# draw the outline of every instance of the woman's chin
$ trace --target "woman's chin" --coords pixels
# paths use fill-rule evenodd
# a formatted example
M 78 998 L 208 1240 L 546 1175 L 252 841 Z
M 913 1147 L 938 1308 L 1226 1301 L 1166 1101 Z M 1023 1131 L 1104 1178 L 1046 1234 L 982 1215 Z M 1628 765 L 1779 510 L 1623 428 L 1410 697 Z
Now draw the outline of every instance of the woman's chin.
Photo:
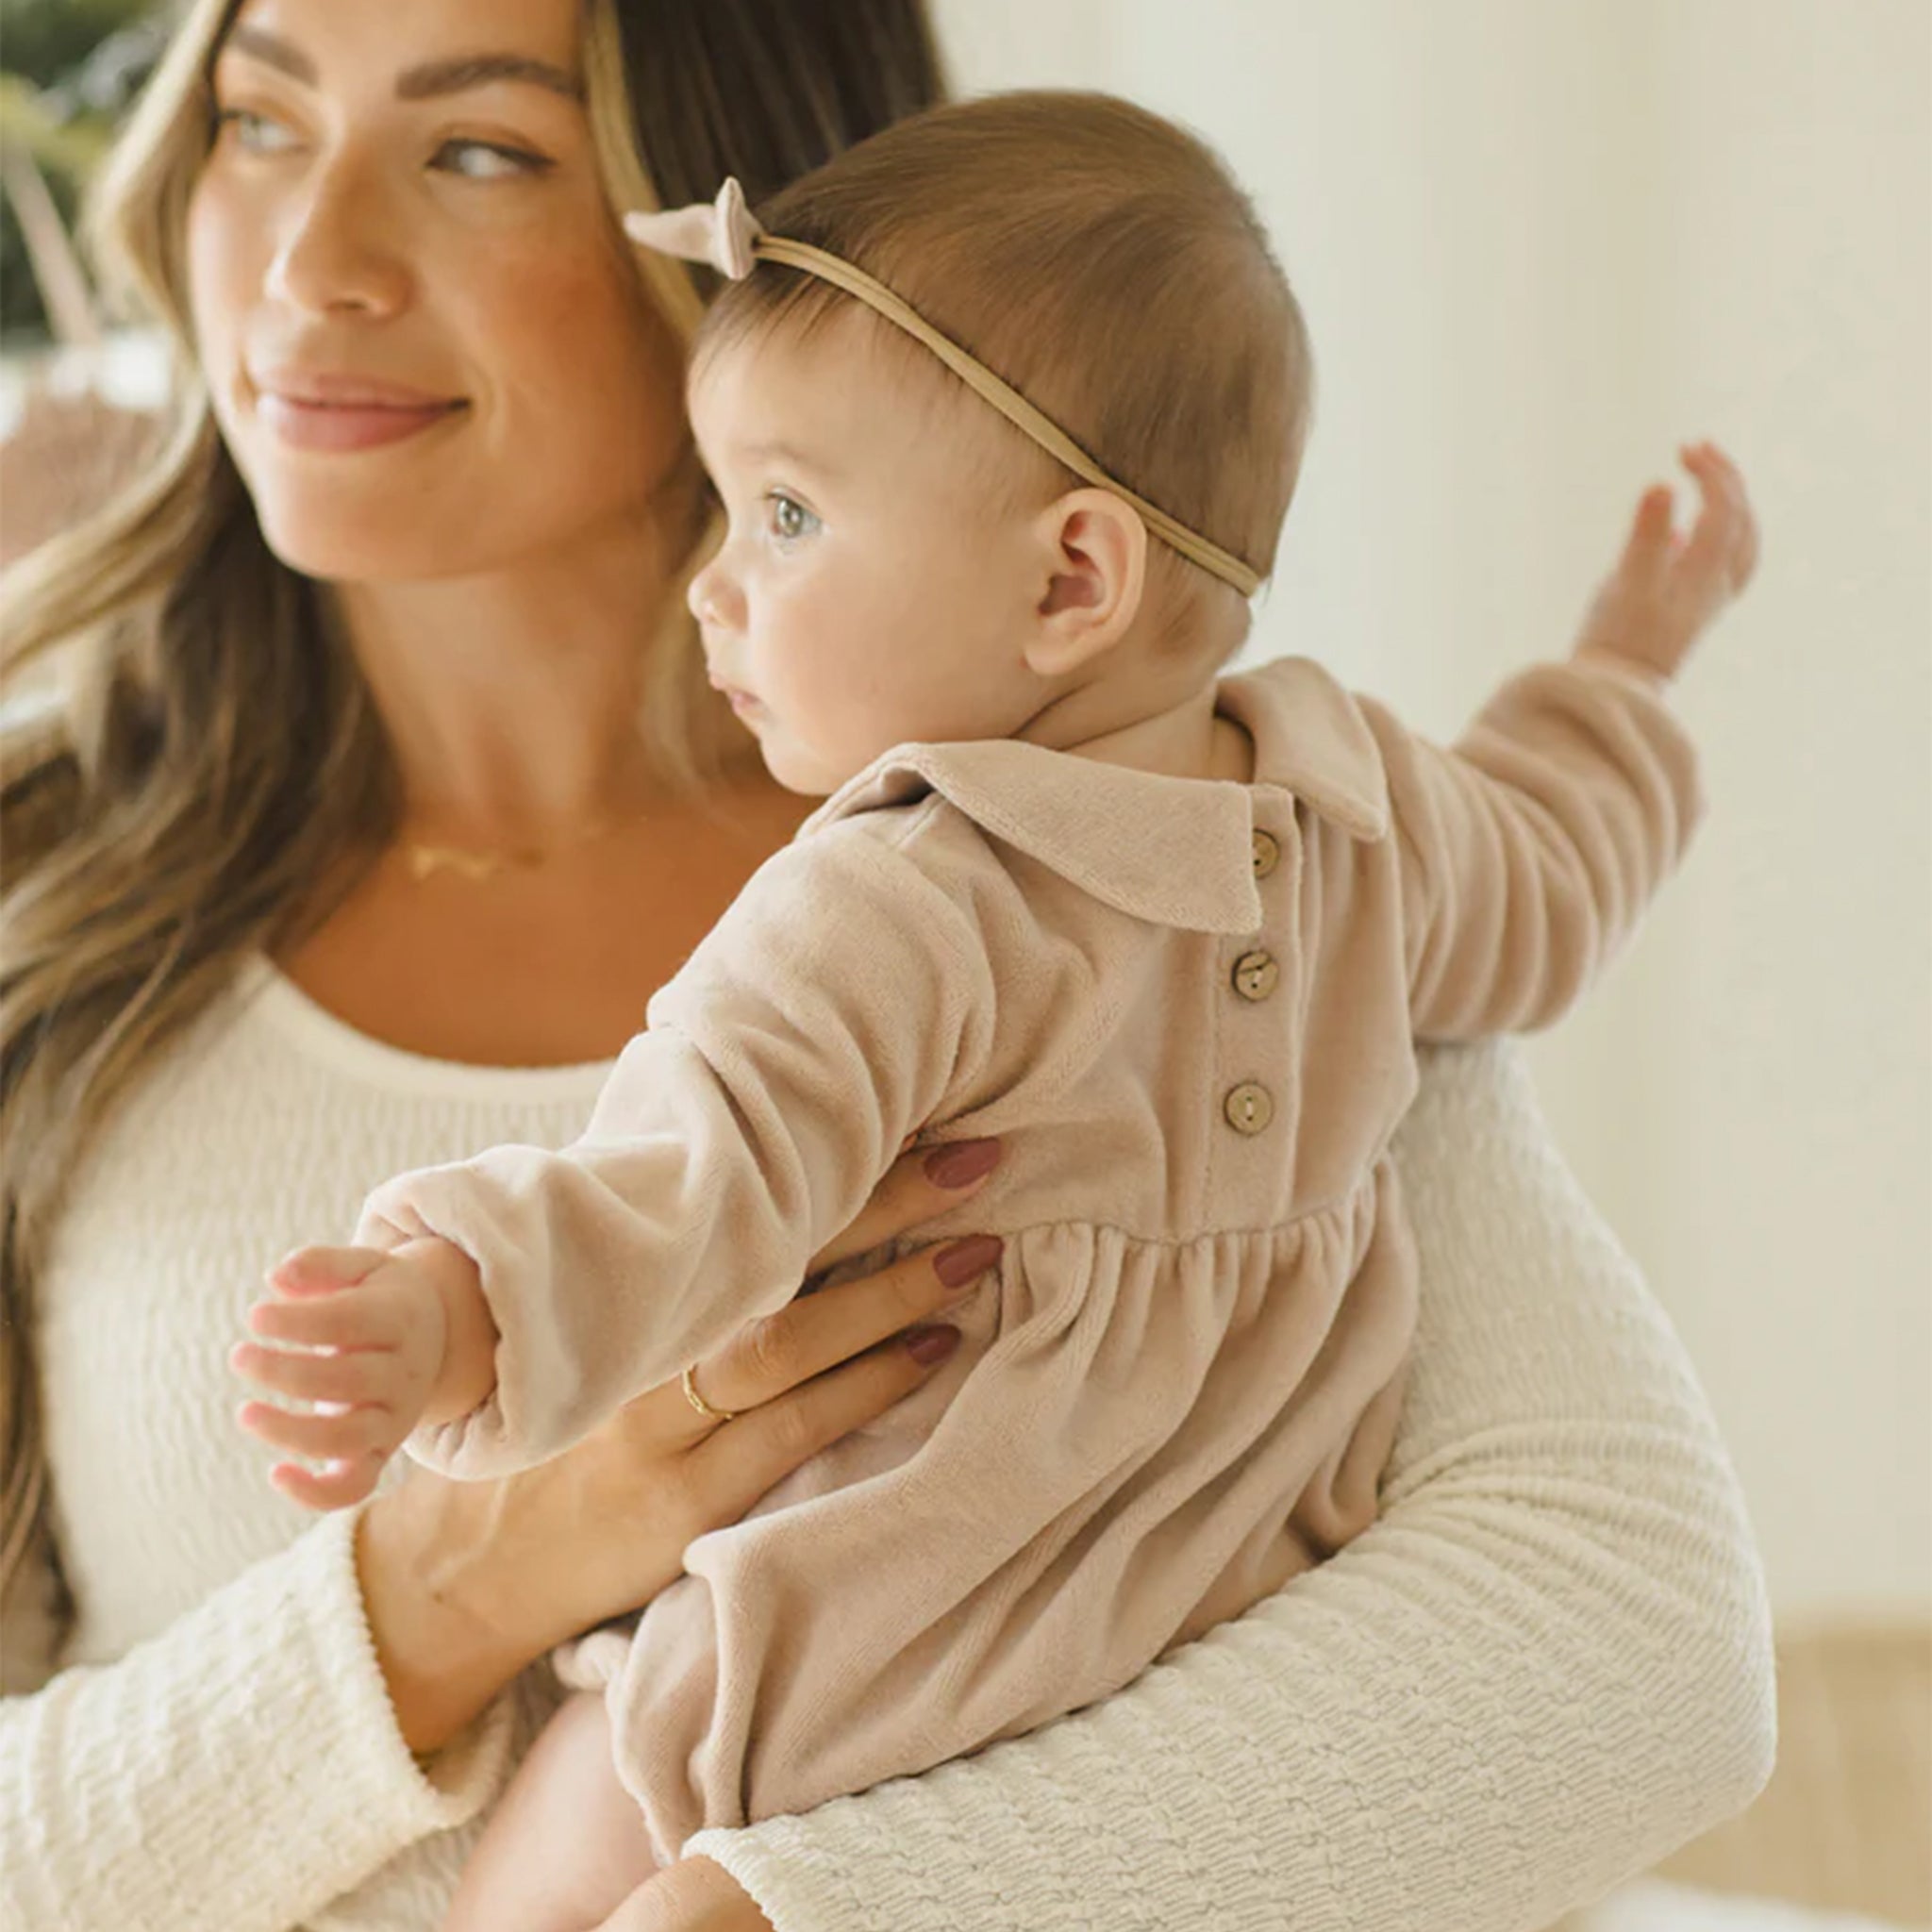
M 384 511 L 365 499 L 348 507 L 265 502 L 257 499 L 261 534 L 274 555 L 291 569 L 306 576 L 336 583 L 419 582 L 484 573 L 502 566 L 503 546 L 487 542 L 474 520 L 451 528 L 439 520 L 404 513 L 392 503 Z

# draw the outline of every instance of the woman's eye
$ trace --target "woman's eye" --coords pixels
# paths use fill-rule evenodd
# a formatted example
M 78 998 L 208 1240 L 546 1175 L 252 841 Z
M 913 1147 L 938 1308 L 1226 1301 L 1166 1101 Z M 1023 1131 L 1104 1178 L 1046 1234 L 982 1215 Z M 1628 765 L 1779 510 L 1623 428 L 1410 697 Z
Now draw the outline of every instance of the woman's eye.
M 258 155 L 273 155 L 286 152 L 296 144 L 293 133 L 284 125 L 259 113 L 241 108 L 229 108 L 219 111 L 216 117 L 218 137 L 224 130 L 231 130 L 235 142 L 246 152 Z
M 773 492 L 769 497 L 772 532 L 782 541 L 796 541 L 809 535 L 819 527 L 820 521 L 816 515 L 794 499 L 781 492 Z
M 443 142 L 436 154 L 431 165 L 468 179 L 490 180 L 526 177 L 547 171 L 553 164 L 546 157 L 507 145 L 472 140 L 454 140 Z

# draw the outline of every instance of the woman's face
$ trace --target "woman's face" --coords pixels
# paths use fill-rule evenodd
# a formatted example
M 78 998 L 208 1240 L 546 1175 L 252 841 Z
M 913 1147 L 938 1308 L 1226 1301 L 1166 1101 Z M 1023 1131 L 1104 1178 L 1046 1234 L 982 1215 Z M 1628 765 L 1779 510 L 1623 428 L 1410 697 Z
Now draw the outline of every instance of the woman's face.
M 298 571 L 338 582 L 417 581 L 532 565 L 611 536 L 641 535 L 650 501 L 683 447 L 679 349 L 642 297 L 606 206 L 583 97 L 577 0 L 246 0 L 213 67 L 216 139 L 190 202 L 188 260 L 192 324 L 217 418 L 275 551 Z

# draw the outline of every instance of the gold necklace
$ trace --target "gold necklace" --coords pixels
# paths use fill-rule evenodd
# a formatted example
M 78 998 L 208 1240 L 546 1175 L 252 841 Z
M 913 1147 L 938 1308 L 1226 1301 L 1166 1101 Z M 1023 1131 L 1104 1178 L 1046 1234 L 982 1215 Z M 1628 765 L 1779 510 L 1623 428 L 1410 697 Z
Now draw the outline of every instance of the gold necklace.
M 506 871 L 531 872 L 556 858 L 613 833 L 630 821 L 621 818 L 603 819 L 571 838 L 545 847 L 514 847 L 482 850 L 407 839 L 399 840 L 398 850 L 412 883 L 420 883 L 441 871 L 449 871 L 471 882 L 484 882 Z

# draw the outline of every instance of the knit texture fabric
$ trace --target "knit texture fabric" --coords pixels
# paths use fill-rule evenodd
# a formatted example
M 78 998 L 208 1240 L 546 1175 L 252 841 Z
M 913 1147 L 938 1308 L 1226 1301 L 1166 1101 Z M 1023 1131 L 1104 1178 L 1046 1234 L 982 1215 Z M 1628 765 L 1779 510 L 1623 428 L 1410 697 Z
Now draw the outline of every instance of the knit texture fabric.
M 1424 1260 L 1418 1352 L 1381 1523 L 1330 1563 L 1094 1708 L 931 1774 L 693 1845 L 735 1871 L 781 1932 L 1048 1932 L 1082 1926 L 1535 1928 L 1747 1803 L 1769 1773 L 1773 1707 L 1763 1585 L 1734 1478 L 1701 1393 L 1666 1321 L 1560 1164 L 1510 1049 L 1433 1052 L 1396 1150 Z M 30 1601 L 8 1625 L 0 1724 L 0 1928 L 79 1932 L 431 1932 L 485 1809 L 556 1693 L 532 1674 L 424 1773 L 396 1733 L 354 1583 L 351 1514 L 313 1522 L 267 1488 L 262 1452 L 236 1430 L 225 1357 L 267 1257 L 345 1217 L 385 1174 L 508 1138 L 557 1146 L 578 1127 L 605 1069 L 521 1072 L 452 1067 L 376 1046 L 258 969 L 126 1104 L 77 1180 L 46 1277 L 42 1352 L 59 1541 L 81 1618 L 54 1677 Z

